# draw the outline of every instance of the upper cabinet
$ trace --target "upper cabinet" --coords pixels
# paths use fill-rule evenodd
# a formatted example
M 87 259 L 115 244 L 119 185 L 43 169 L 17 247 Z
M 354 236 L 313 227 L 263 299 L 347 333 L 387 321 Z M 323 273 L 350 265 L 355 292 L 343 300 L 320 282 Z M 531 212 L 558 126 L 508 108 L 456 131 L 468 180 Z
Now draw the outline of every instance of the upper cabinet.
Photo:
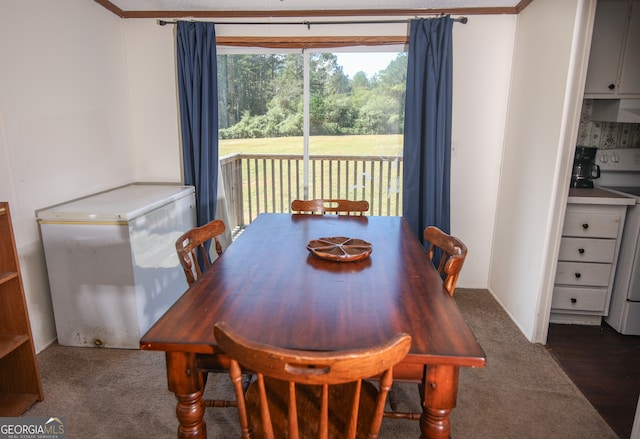
M 626 44 L 621 71 L 619 94 L 624 95 L 636 95 L 640 96 L 640 0 L 634 0 L 632 3 L 632 8 L 630 12 L 628 31 L 627 29 Z
M 640 98 L 640 0 L 599 0 L 594 25 L 590 56 L 585 88 L 585 98 Z

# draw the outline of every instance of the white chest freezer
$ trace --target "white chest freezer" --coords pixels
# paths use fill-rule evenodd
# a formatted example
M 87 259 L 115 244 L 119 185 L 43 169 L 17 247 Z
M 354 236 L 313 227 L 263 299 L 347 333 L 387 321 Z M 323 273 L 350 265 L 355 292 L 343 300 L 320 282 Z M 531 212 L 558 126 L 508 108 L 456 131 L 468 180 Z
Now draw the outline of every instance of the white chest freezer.
M 179 236 L 196 225 L 194 187 L 171 184 L 131 184 L 122 187 L 36 211 L 36 216 L 40 225 L 51 291 L 58 341 L 60 345 L 75 346 L 125 348 L 139 348 L 139 339 L 187 289 L 187 283 L 176 254 L 175 243 Z

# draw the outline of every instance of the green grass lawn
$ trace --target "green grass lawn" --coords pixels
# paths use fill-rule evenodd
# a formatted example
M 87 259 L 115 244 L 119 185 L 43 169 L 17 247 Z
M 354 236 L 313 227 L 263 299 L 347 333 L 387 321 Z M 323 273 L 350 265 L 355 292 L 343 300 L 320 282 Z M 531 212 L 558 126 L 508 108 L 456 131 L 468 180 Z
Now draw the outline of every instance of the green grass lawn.
M 339 154 L 358 155 L 393 156 L 402 154 L 403 135 L 358 135 L 356 136 L 310 136 L 310 154 L 323 154 L 334 155 Z M 282 137 L 278 138 L 242 139 L 219 140 L 219 149 L 220 157 L 239 152 L 245 153 L 276 154 L 303 154 L 303 137 Z

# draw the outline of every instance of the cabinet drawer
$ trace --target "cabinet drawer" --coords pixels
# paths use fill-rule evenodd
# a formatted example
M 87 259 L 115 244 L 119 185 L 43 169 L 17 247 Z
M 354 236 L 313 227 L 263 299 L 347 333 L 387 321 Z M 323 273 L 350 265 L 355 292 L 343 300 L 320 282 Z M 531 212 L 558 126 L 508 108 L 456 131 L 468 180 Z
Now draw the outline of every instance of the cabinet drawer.
M 562 235 L 572 237 L 617 238 L 620 224 L 620 215 L 616 214 L 593 213 L 579 212 L 566 212 Z
M 593 262 L 612 263 L 614 258 L 615 253 L 616 241 L 612 239 L 598 239 L 580 238 L 562 237 L 558 259 L 561 261 L 574 261 Z
M 601 312 L 605 311 L 607 293 L 607 289 L 591 288 L 555 287 L 553 292 L 552 309 L 565 311 L 569 310 L 578 311 Z
M 575 285 L 594 286 L 608 286 L 609 283 L 612 264 L 591 263 L 569 262 L 558 262 L 556 271 L 555 284 Z

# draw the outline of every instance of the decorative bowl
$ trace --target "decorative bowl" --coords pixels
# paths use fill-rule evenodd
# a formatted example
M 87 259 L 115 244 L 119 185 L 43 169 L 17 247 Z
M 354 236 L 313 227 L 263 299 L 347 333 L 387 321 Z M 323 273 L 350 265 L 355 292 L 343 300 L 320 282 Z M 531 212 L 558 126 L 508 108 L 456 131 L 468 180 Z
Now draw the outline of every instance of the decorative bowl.
M 310 252 L 318 257 L 323 259 L 341 262 L 348 262 L 361 260 L 369 257 L 373 249 L 371 244 L 361 239 L 345 237 L 324 237 L 309 241 L 307 248 Z

